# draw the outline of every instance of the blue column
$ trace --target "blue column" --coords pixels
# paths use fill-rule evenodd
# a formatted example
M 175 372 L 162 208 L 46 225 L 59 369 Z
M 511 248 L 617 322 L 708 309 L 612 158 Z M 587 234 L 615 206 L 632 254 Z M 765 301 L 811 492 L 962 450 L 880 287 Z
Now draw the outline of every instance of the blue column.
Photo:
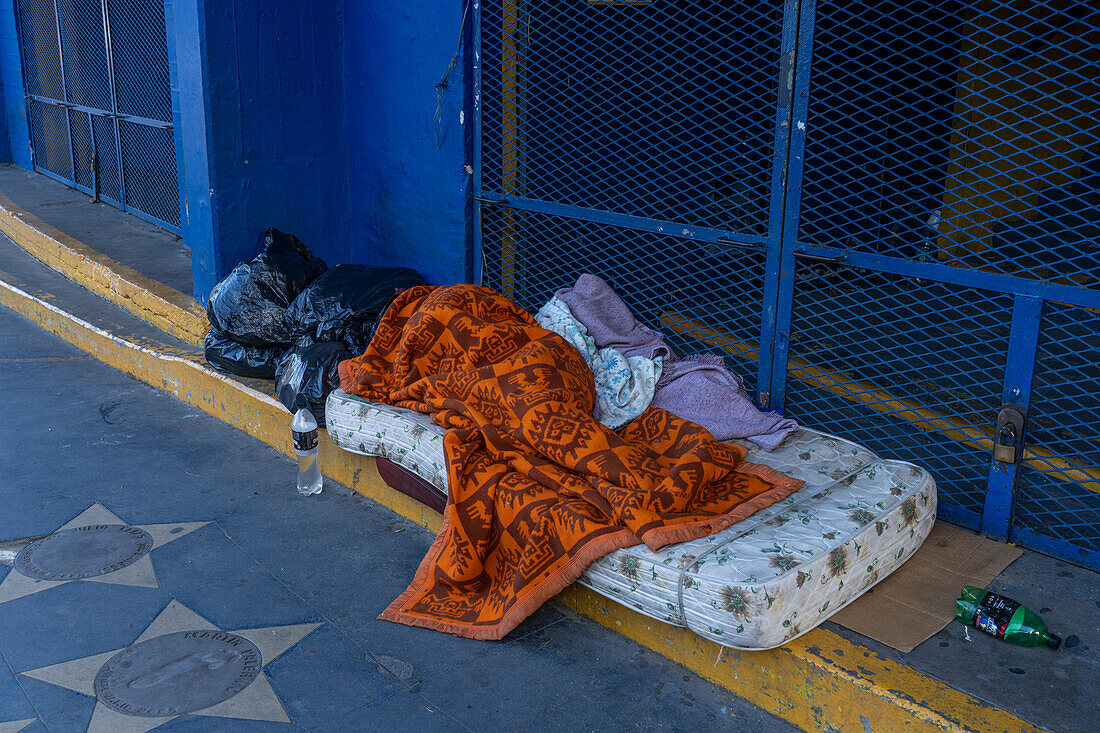
M 191 249 L 194 296 L 202 303 L 219 278 L 220 272 L 214 225 L 215 195 L 212 179 L 208 137 L 210 133 L 210 97 L 205 71 L 205 12 L 203 0 L 165 0 L 165 11 L 171 75 L 173 115 L 182 228 L 184 243 Z
M 25 169 L 32 170 L 33 166 L 27 118 L 14 0 L 0 0 L 0 105 L 0 131 L 4 135 L 0 141 L 0 162 L 12 162 Z
M 174 108 L 184 241 L 192 250 L 195 295 L 201 300 L 231 268 L 257 254 L 264 229 L 274 227 L 298 236 L 311 250 L 331 265 L 349 261 L 347 137 L 344 116 L 344 58 L 342 4 L 336 0 L 302 3 L 295 0 L 238 0 L 232 4 L 193 0 L 168 0 L 169 23 L 174 59 Z

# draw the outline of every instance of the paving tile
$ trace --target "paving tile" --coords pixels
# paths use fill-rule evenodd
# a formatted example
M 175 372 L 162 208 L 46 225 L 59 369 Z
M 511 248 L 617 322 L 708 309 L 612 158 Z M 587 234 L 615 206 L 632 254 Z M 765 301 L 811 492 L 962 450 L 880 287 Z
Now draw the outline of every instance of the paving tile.
M 341 733 L 352 731 L 368 733 L 374 731 L 416 730 L 420 733 L 439 733 L 470 730 L 455 719 L 430 703 L 416 693 L 403 692 L 375 704 L 364 706 L 327 724 L 314 729 L 319 733 Z
M 376 663 L 331 626 L 323 625 L 266 667 L 267 674 L 288 715 L 295 724 L 311 728 L 343 715 L 359 706 L 381 700 L 404 688 L 403 683 Z
M 286 733 L 290 731 L 301 730 L 298 726 L 291 724 L 264 721 L 238 720 L 187 715 L 166 723 L 155 729 L 155 733 Z
M 312 609 L 261 566 L 252 560 L 227 538 L 218 523 L 211 523 L 153 552 L 154 562 L 161 587 L 174 598 L 223 630 L 304 623 L 321 620 Z
M 271 486 L 295 475 L 285 456 L 272 465 L 273 450 L 255 441 L 241 442 L 241 433 L 161 394 L 134 379 L 118 373 L 99 374 L 92 370 L 78 385 L 60 379 L 58 384 L 9 397 L 16 412 L 29 417 L 23 427 L 23 448 L 16 460 L 0 465 L 0 480 L 17 486 L 134 509 L 134 521 L 149 521 L 143 512 L 159 512 L 163 514 L 197 513 L 211 519 L 230 511 L 241 497 L 265 494 Z M 101 464 L 109 453 L 110 471 L 89 471 L 87 467 Z M 202 424 L 202 430 L 187 431 L 192 424 Z
M 45 727 L 52 733 L 84 733 L 88 726 L 94 706 L 94 699 L 82 695 L 83 700 L 71 707 L 49 715 L 44 720 Z
M 51 533 L 88 507 L 88 502 L 80 498 L 24 486 L 19 476 L 6 477 L 4 471 L 0 468 L 0 482 L 7 483 L 0 495 L 0 501 L 14 510 L 0 512 L 0 542 Z
M 37 714 L 25 696 L 18 682 L 5 664 L 0 660 L 0 723 L 9 721 L 20 720 L 37 717 Z
M 30 698 L 42 719 L 46 721 L 52 733 L 69 733 L 69 731 L 84 731 L 90 718 L 95 701 L 92 697 L 32 679 L 21 678 L 20 683 L 23 689 Z M 56 726 L 50 722 L 56 720 Z
M 20 672 L 125 647 L 130 644 L 171 600 L 165 590 L 80 581 L 59 586 L 0 605 L 0 648 L 14 672 Z
M 19 731 L 19 733 L 49 733 L 44 725 L 39 721 L 33 721 Z M 4 730 L 1 726 L 0 730 Z
M 510 731 L 547 730 L 579 731 L 630 730 L 700 730 L 721 727 L 733 730 L 796 730 L 787 724 L 646 649 L 622 637 L 612 637 L 598 624 L 570 613 L 558 623 L 544 627 L 495 652 L 463 664 L 414 688 L 427 700 L 474 730 Z
M 16 358 L 29 360 L 53 357 L 78 357 L 86 354 L 82 350 L 58 338 L 42 339 L 42 330 L 29 320 L 18 318 L 4 318 L 0 325 L 0 358 L 12 359 Z
M 396 658 L 414 667 L 416 676 L 430 676 L 462 660 L 486 652 L 485 643 L 377 620 L 377 617 L 406 587 L 431 542 L 431 534 L 381 507 L 371 506 L 342 487 L 326 487 L 321 503 L 278 494 L 260 506 L 243 507 L 219 521 L 232 538 L 261 564 L 270 569 L 330 621 L 370 653 Z

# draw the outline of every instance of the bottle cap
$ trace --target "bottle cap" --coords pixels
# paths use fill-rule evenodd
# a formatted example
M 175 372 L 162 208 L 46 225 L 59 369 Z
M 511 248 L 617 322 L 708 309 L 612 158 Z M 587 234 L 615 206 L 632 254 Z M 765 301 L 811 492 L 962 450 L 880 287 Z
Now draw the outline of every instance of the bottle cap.
M 295 409 L 298 410 L 305 408 L 308 409 L 308 400 L 304 394 L 300 394 L 296 396 L 295 405 Z
M 1056 635 L 1048 633 L 1046 643 L 1048 647 L 1055 650 L 1059 649 L 1062 643 L 1062 638 Z

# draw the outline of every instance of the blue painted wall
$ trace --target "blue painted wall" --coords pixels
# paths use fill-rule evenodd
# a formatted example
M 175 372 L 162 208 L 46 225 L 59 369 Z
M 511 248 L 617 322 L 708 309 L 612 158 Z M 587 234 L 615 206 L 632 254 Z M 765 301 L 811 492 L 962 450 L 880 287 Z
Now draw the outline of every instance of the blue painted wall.
M 352 261 L 368 264 L 401 265 L 419 268 L 430 282 L 440 284 L 466 280 L 465 206 L 468 177 L 464 170 L 464 144 L 460 113 L 463 109 L 465 65 L 460 55 L 442 99 L 438 140 L 436 123 L 437 83 L 457 49 L 462 30 L 463 0 L 426 0 L 414 4 L 397 0 L 378 0 L 348 4 L 345 8 L 345 49 L 349 177 L 349 203 Z
M 463 19 L 463 0 L 435 0 L 410 6 L 394 1 L 346 4 L 333 0 L 304 4 L 290 0 L 238 0 L 228 4 L 188 0 L 171 0 L 180 5 L 197 5 L 204 23 L 201 46 L 193 49 L 195 30 L 181 28 L 176 37 L 177 71 L 183 119 L 180 124 L 185 217 L 195 215 L 197 224 L 184 231 L 195 260 L 196 294 L 201 298 L 234 265 L 254 255 L 262 229 L 270 225 L 293 233 L 331 265 L 347 262 L 417 267 L 434 284 L 466 280 L 466 193 L 465 152 L 460 114 L 464 97 L 464 70 L 461 56 L 444 93 L 436 126 L 437 82 L 458 48 Z M 190 160 L 204 146 L 206 164 Z M 201 88 L 188 95 L 188 79 Z
M 459 57 L 443 95 L 436 125 L 437 83 L 459 46 L 465 0 L 428 0 L 414 4 L 385 0 L 366 3 L 337 0 L 165 0 L 184 241 L 192 250 L 196 298 L 204 299 L 214 284 L 235 265 L 257 254 L 263 229 L 272 226 L 293 233 L 331 265 L 347 262 L 418 267 L 432 283 L 467 280 L 466 210 L 468 185 L 462 113 L 468 59 Z M 3 121 L 11 135 L 0 135 L 0 156 L 32 168 L 15 31 L 13 0 L 0 0 L 0 89 L 3 93 Z M 12 142 L 10 155 L 2 152 L 9 136 Z
M 3 82 L 2 74 L 0 74 L 0 113 L 0 132 L 0 162 L 6 163 L 11 161 L 10 143 L 6 110 L 6 97 Z
M 33 167 L 25 107 L 23 84 L 16 27 L 14 0 L 0 0 L 0 91 L 2 137 L 0 141 L 0 161 L 14 163 L 28 169 Z
M 174 29 L 181 118 L 180 127 L 184 213 L 188 220 L 184 238 L 193 252 L 196 295 L 201 299 L 232 266 L 257 254 L 263 230 L 272 226 L 295 234 L 318 255 L 333 264 L 349 259 L 347 228 L 347 160 L 344 115 L 341 1 L 321 0 L 305 4 L 294 0 L 239 0 L 230 3 L 176 0 L 178 21 Z

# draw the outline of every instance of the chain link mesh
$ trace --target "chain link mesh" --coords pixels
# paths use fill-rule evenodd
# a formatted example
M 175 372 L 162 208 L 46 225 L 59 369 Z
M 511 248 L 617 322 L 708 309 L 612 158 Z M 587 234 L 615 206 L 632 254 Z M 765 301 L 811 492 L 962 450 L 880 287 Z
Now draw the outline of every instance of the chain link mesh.
M 726 357 L 728 365 L 743 376 L 750 391 L 755 388 L 764 265 L 763 255 L 746 253 L 598 223 L 496 206 L 482 208 L 482 226 L 485 245 L 483 270 L 485 283 L 502 291 L 533 312 L 542 306 L 559 288 L 571 287 L 579 275 L 588 272 L 599 273 L 621 296 L 641 322 L 664 333 L 675 350 L 681 354 L 711 351 Z
M 172 119 L 168 57 L 163 0 L 108 0 L 118 112 L 170 123 Z
M 102 110 L 111 110 L 111 101 L 108 72 L 108 63 L 101 5 L 97 0 L 57 0 L 57 10 L 61 22 L 63 55 L 68 96 L 68 102 Z
M 72 146 L 74 167 L 73 171 L 75 183 L 91 190 L 95 184 L 93 172 L 94 163 L 92 133 L 89 120 L 90 114 L 75 110 L 68 110 L 69 129 Z
M 723 229 L 759 238 L 766 232 L 782 14 L 782 3 L 745 4 L 724 2 L 669 3 L 513 2 L 490 0 L 482 5 L 483 64 L 492 81 L 483 84 L 483 191 Z
M 1027 292 L 1026 279 L 1100 291 L 1100 206 L 1095 59 L 1100 37 L 1100 7 L 1075 0 L 1014 0 L 1006 2 L 825 2 L 817 4 L 799 239 L 807 243 L 1020 277 L 1019 292 Z M 1011 312 L 1009 298 L 960 288 L 949 298 L 941 286 L 899 277 L 892 292 L 869 282 L 855 301 L 808 282 L 797 284 L 795 299 L 803 310 L 824 313 L 840 328 L 869 336 L 872 349 L 845 357 L 834 367 L 870 391 L 875 409 L 891 417 L 885 424 L 858 430 L 864 441 L 921 462 L 936 471 L 944 503 L 968 509 L 972 527 L 979 524 L 989 468 L 992 428 L 1001 396 Z M 1080 562 L 1079 549 L 1098 550 L 1097 445 L 1084 437 L 1100 393 L 1095 365 L 1100 356 L 1100 328 L 1088 310 L 1048 304 L 1031 410 L 1028 456 L 1018 474 L 1014 512 L 1016 525 L 1074 547 L 1070 558 Z M 834 397 L 812 396 L 796 378 L 789 382 L 790 409 L 856 425 L 852 406 L 821 411 Z M 880 322 L 894 324 L 882 343 Z M 807 336 L 796 315 L 793 331 Z M 901 390 L 904 401 L 883 400 Z
M 72 154 L 69 147 L 68 128 L 66 113 L 64 108 L 34 100 L 28 100 L 28 113 L 33 152 L 36 165 L 69 180 L 73 180 Z
M 116 120 L 111 118 L 92 115 L 92 123 L 97 155 L 100 193 L 100 197 L 121 205 L 120 176 L 116 143 Z
M 883 274 L 801 264 L 797 269 L 787 388 L 789 413 L 802 423 L 827 431 L 838 431 L 884 455 L 915 462 L 931 470 L 937 478 L 942 504 L 953 504 L 981 516 L 989 471 L 991 430 L 1000 403 L 1012 307 L 1012 297 Z
M 171 129 L 157 128 L 119 121 L 127 204 L 132 206 L 176 227 L 180 227 L 180 211 L 178 198 L 175 153 Z
M 1067 541 L 1092 553 L 1100 553 L 1100 433 L 1096 419 L 1100 408 L 1100 312 L 1048 303 L 1039 348 L 1028 432 L 1028 445 L 1017 488 L 1015 519 L 1019 526 L 1044 536 Z
M 57 21 L 52 0 L 20 0 L 19 12 L 25 88 L 27 93 L 64 101 Z
M 1098 202 L 1096 49 L 1100 39 L 1100 6 L 1085 0 L 1015 0 L 1011 2 L 818 2 L 800 238 L 810 242 L 1100 289 L 1100 259 Z
M 803 423 L 849 436 L 884 454 L 918 462 L 936 473 L 946 515 L 979 528 L 989 484 L 993 432 L 1009 363 L 1027 348 L 1010 339 L 1014 293 L 1032 294 L 1035 283 L 1100 291 L 1100 206 L 1095 59 L 1100 39 L 1100 7 L 1085 0 L 816 2 L 812 66 L 802 54 L 792 74 L 809 80 L 804 166 L 791 165 L 781 191 L 770 180 L 776 154 L 796 164 L 797 149 L 774 151 L 778 85 L 788 83 L 779 53 L 784 5 L 737 2 L 532 2 L 489 0 L 480 7 L 481 192 L 524 200 L 511 207 L 489 202 L 480 206 L 483 280 L 533 309 L 586 270 L 606 276 L 643 321 L 671 336 L 682 351 L 712 350 L 755 383 L 765 315 L 784 311 L 782 288 L 765 293 L 763 251 L 744 250 L 797 217 L 796 234 L 781 243 L 786 252 L 816 245 L 884 256 L 910 276 L 797 260 L 790 323 L 777 322 L 779 337 L 790 334 L 789 361 L 772 369 L 786 373 L 786 409 Z M 1017 484 L 1015 526 L 1060 542 L 1042 548 L 1078 562 L 1100 544 L 1100 458 L 1093 417 L 1100 406 L 1100 310 L 1046 304 L 1027 453 Z M 663 234 L 620 215 L 721 230 L 728 244 L 708 244 Z M 1004 294 L 942 281 L 968 278 L 967 271 L 1015 276 L 1020 286 Z M 791 186 L 800 188 L 800 211 L 769 209 Z M 961 275 L 946 277 L 934 265 L 952 265 Z

